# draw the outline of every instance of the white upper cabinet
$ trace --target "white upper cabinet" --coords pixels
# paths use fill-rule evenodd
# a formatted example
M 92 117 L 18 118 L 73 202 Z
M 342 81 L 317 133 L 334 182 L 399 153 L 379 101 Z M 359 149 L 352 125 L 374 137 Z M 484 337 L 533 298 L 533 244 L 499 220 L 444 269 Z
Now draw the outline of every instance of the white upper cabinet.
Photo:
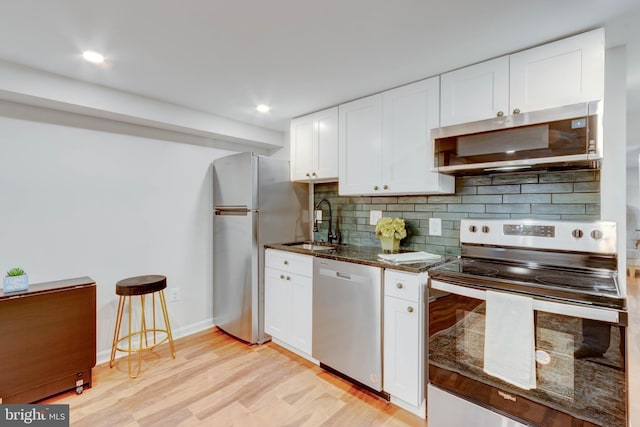
M 589 32 L 453 71 L 442 75 L 441 126 L 446 126 L 506 115 L 515 114 L 602 99 L 604 90 L 604 29 L 598 29 Z
M 509 104 L 509 56 L 504 56 L 495 59 L 446 73 L 441 76 L 442 97 L 441 104 L 441 126 L 445 126 L 485 119 L 508 114 Z
M 517 53 L 510 56 L 510 98 L 511 114 L 515 108 L 524 112 L 602 99 L 604 94 L 604 29 L 598 29 L 572 37 Z
M 439 124 L 439 77 L 434 77 L 341 105 L 339 109 L 339 194 L 344 195 L 381 195 L 404 194 L 449 193 L 454 192 L 454 178 L 432 172 L 433 164 L 433 148 L 430 130 Z
M 357 194 L 381 193 L 382 167 L 382 94 L 378 94 L 347 103 L 339 106 L 339 195 Z
M 295 181 L 335 181 L 338 177 L 338 106 L 291 120 L 290 131 L 291 155 L 291 173 L 290 180 Z
M 312 162 L 313 144 L 313 120 L 312 115 L 306 116 L 291 120 L 290 127 L 290 178 L 292 181 L 301 180 L 306 180 L 310 179 L 313 161 Z

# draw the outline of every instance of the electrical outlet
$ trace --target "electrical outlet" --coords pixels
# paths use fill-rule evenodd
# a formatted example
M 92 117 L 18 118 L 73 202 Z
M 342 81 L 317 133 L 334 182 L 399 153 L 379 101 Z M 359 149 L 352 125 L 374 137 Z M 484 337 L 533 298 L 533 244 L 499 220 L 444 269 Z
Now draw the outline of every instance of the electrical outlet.
M 442 228 L 441 219 L 439 218 L 429 218 L 429 235 L 436 236 L 441 236 L 442 234 Z
M 322 210 L 316 210 L 315 213 L 315 217 L 316 221 L 322 222 Z
M 180 299 L 180 288 L 171 288 L 169 292 L 169 301 L 179 301 Z
M 382 218 L 382 211 L 378 210 L 371 210 L 370 213 L 370 225 L 376 225 L 378 220 L 381 218 Z

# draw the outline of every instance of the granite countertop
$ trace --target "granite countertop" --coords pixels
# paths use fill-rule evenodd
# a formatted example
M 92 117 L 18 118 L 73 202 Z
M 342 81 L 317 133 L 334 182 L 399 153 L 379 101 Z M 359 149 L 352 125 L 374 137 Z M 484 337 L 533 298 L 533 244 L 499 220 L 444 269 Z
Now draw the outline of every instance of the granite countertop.
M 327 249 L 316 250 L 293 246 L 296 243 L 281 243 L 279 244 L 268 244 L 264 245 L 265 249 L 268 248 L 314 256 L 329 259 L 354 263 L 415 273 L 425 272 L 430 268 L 446 261 L 450 258 L 443 256 L 439 259 L 407 264 L 395 264 L 383 261 L 378 259 L 378 254 L 382 253 L 381 247 L 361 246 L 346 244 L 336 245 L 335 249 L 325 250 Z M 400 253 L 412 251 L 401 250 Z

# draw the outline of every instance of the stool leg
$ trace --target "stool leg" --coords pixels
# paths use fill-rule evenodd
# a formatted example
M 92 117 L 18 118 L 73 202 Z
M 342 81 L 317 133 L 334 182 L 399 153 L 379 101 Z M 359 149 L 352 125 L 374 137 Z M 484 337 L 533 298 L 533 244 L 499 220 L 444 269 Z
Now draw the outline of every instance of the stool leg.
M 139 347 L 137 351 L 137 362 L 136 366 L 135 375 L 131 372 L 133 372 L 131 365 L 131 352 L 132 354 L 131 345 L 129 345 L 130 351 L 128 361 L 129 375 L 131 378 L 135 378 L 140 375 L 141 370 L 142 360 L 143 340 L 143 336 L 146 343 L 146 329 L 145 312 L 144 295 L 140 295 L 141 307 L 141 320 L 139 338 Z M 131 332 L 130 334 L 129 340 L 131 340 Z
M 132 309 L 131 296 L 128 296 L 128 335 L 127 337 L 128 345 L 127 349 L 128 353 L 127 362 L 128 360 L 128 372 L 130 377 L 135 378 L 132 375 L 131 359 L 132 347 L 132 341 L 131 343 L 132 335 L 131 327 L 132 319 Z
M 152 306 L 153 326 L 153 342 L 154 346 L 155 346 L 157 342 L 156 335 L 156 318 L 155 299 L 155 293 L 153 293 L 152 296 Z
M 163 289 L 159 293 L 162 310 L 169 341 L 171 353 L 173 358 L 175 359 L 176 355 L 174 344 L 172 336 L 171 330 L 168 313 Z
M 141 310 L 142 314 L 141 321 L 141 337 L 144 336 L 144 339 L 145 343 L 144 347 L 145 349 L 149 347 L 148 340 L 148 335 L 146 323 L 145 297 L 145 295 L 140 295 L 141 301 Z M 144 330 L 144 335 L 142 333 Z
M 114 363 L 117 345 L 119 337 L 122 320 L 123 313 L 124 309 L 124 297 L 120 295 L 119 299 L 116 317 L 116 322 L 114 330 L 114 334 L 111 353 L 109 366 L 112 368 Z

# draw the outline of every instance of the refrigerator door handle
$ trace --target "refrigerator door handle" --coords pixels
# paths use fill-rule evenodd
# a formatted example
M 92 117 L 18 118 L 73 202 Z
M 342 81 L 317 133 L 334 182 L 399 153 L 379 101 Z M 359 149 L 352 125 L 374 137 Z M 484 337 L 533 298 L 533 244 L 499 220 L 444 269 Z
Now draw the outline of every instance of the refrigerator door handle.
M 253 211 L 245 207 L 240 207 L 236 208 L 235 207 L 231 208 L 216 208 L 214 211 L 215 215 L 220 216 L 227 216 L 225 215 L 234 216 L 246 216 L 250 213 L 255 211 Z

